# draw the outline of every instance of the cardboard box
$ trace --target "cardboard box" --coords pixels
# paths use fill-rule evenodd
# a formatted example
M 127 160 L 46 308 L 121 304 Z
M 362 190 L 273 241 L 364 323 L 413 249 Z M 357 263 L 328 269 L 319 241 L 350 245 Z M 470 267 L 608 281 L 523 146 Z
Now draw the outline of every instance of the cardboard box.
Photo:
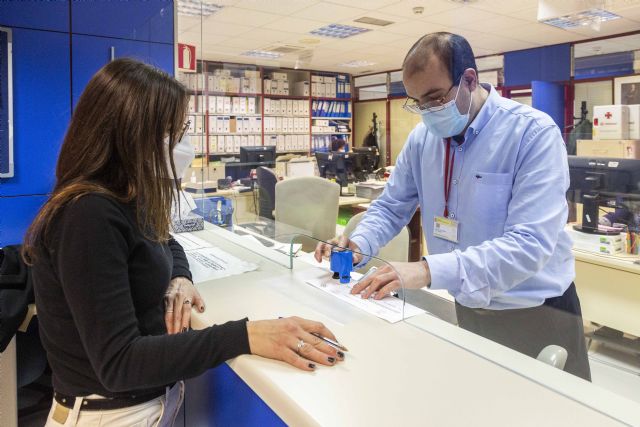
M 632 105 L 628 105 L 629 111 L 629 139 L 636 140 L 640 139 L 640 104 L 634 104 Z
M 640 159 L 640 140 L 577 140 L 577 156 L 590 157 L 620 158 L 631 159 Z
M 595 106 L 593 116 L 593 139 L 600 140 L 624 140 L 629 139 L 629 108 L 625 105 L 609 105 L 607 106 Z
M 196 134 L 202 134 L 204 130 L 203 124 L 204 120 L 203 121 L 204 117 L 201 115 L 196 115 L 195 118 L 196 118 L 195 131 Z

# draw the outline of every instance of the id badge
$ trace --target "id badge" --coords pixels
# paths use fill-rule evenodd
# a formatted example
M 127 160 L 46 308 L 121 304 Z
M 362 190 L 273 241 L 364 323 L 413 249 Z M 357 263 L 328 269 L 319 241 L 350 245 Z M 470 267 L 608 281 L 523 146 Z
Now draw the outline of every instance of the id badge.
M 434 223 L 433 232 L 434 236 L 454 243 L 458 243 L 458 230 L 459 224 L 456 220 L 448 218 L 441 216 L 436 216 L 434 219 Z

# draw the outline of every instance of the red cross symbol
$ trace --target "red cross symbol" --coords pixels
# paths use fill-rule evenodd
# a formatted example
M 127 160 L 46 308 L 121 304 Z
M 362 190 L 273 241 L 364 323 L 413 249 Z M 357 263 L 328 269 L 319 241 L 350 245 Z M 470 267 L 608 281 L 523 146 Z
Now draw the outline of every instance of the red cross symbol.
M 610 112 L 606 112 L 608 113 L 605 113 L 605 117 L 608 119 L 611 119 L 612 115 Z

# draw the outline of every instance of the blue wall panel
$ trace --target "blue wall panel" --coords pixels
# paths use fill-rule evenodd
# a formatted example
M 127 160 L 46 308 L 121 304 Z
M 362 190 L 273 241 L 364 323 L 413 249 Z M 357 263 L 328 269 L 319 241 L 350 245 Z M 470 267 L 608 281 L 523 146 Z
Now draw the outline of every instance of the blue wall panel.
M 137 59 L 155 66 L 173 74 L 173 45 L 126 40 L 102 37 L 79 35 L 72 35 L 72 42 L 73 80 L 72 85 L 74 106 L 89 80 L 100 68 L 108 63 L 110 59 L 110 48 L 115 47 L 115 58 L 128 57 Z
M 0 180 L 0 195 L 10 195 L 45 194 L 53 188 L 56 160 L 70 116 L 70 73 L 69 34 L 13 28 L 13 82 L 14 114 L 14 149 L 15 177 Z
M 564 108 L 565 106 L 564 85 L 550 82 L 538 81 L 532 81 L 532 107 L 537 109 L 546 113 L 551 117 L 564 134 Z
M 186 382 L 185 401 L 185 426 L 250 427 L 256 426 L 265 427 L 282 427 L 287 425 L 269 407 L 227 364 L 223 364 L 208 371 L 202 375 Z
M 134 0 L 127 1 L 80 1 L 72 2 L 72 32 L 82 34 L 146 41 L 151 41 L 165 43 L 174 43 L 173 35 L 174 27 L 173 1 L 165 0 L 152 0 L 148 1 Z
M 0 3 L 0 26 L 15 27 L 19 27 L 43 30 L 69 32 L 69 0 L 57 0 L 39 1 L 31 0 L 27 1 L 9 0 L 2 0 Z
M 0 247 L 7 245 L 22 243 L 25 232 L 40 208 L 46 200 L 47 196 L 34 196 L 4 197 L 0 196 Z
M 505 86 L 517 86 L 530 85 L 532 81 L 536 80 L 545 81 L 566 81 L 570 79 L 571 71 L 571 48 L 569 44 L 562 44 L 537 48 L 505 53 L 504 58 L 504 64 Z

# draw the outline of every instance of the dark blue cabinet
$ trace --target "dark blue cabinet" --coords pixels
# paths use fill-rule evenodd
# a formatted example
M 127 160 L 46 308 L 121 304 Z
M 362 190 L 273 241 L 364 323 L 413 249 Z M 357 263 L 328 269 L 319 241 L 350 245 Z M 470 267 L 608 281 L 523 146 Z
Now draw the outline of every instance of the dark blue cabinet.
M 7 198 L 0 196 L 0 247 L 7 245 L 22 243 L 24 234 L 40 208 L 46 200 L 47 196 L 29 196 L 11 197 Z
M 69 0 L 30 1 L 6 0 L 0 1 L 0 26 L 15 27 L 53 31 L 69 32 Z
M 14 177 L 0 180 L 0 196 L 11 196 L 33 194 L 45 194 L 51 190 L 55 181 L 55 166 L 58 154 L 70 116 L 70 77 L 69 34 L 13 28 L 13 81 L 14 151 L 15 173 Z
M 72 83 L 73 101 L 74 107 L 80 95 L 91 78 L 99 69 L 110 61 L 112 50 L 115 58 L 130 57 L 151 64 L 173 75 L 173 45 L 157 43 L 152 43 L 82 35 L 72 35 Z
M 173 1 L 167 0 L 130 0 L 126 1 L 75 1 L 71 3 L 72 17 L 72 33 L 91 35 L 166 43 L 174 43 L 174 20 Z

